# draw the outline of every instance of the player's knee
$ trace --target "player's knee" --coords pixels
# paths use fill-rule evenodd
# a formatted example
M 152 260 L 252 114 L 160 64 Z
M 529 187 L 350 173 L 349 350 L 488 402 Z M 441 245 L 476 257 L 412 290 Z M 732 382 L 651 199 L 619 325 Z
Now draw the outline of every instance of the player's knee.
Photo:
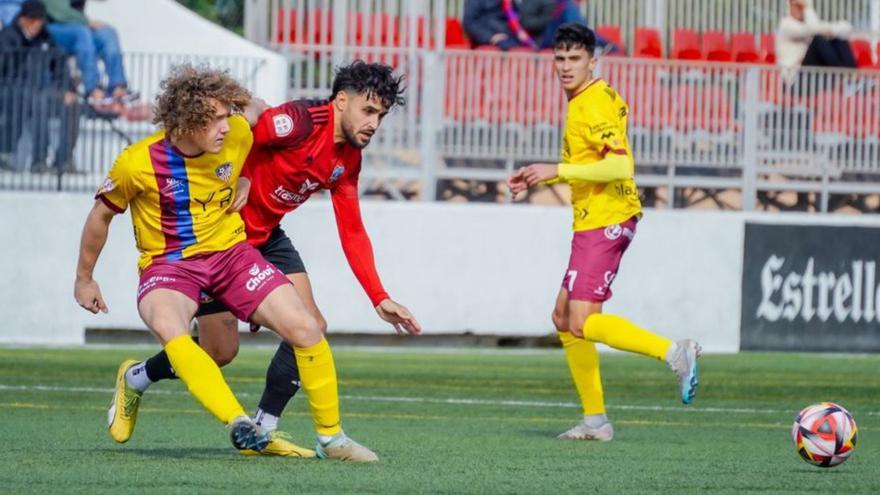
M 552 321 L 555 327 L 559 331 L 566 331 L 570 329 L 569 324 L 569 320 L 568 316 L 563 313 L 554 310 L 551 316 Z
M 240 348 L 236 345 L 234 346 L 228 346 L 220 349 L 216 351 L 216 354 L 212 355 L 213 359 L 214 359 L 218 366 L 222 367 L 232 362 L 237 355 Z

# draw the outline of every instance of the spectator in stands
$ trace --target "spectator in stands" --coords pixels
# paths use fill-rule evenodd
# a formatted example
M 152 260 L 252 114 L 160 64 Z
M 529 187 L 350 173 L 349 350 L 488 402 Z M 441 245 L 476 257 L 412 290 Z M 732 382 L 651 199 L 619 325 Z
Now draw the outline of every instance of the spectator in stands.
M 586 20 L 573 0 L 466 0 L 463 22 L 463 27 L 473 42 L 478 45 L 493 45 L 505 51 L 515 47 L 527 47 L 537 49 L 552 48 L 554 35 L 559 26 L 568 21 L 586 25 Z M 599 38 L 598 45 L 605 47 L 607 43 Z
M 0 109 L 0 168 L 13 168 L 9 161 L 25 131 L 30 133 L 32 145 L 32 171 L 37 172 L 49 171 L 46 162 L 49 144 L 49 120 L 57 116 L 60 120 L 60 134 L 54 159 L 55 165 L 60 171 L 73 171 L 72 154 L 78 132 L 78 108 L 77 99 L 66 61 L 66 55 L 54 42 L 46 30 L 47 17 L 46 6 L 39 0 L 25 0 L 21 6 L 20 12 L 11 23 L 0 31 Z
M 503 0 L 466 0 L 464 7 L 463 28 L 475 45 L 493 45 L 503 50 L 507 50 L 521 45 L 511 28 L 502 5 Z
M 776 41 L 777 64 L 784 69 L 784 75 L 789 82 L 793 82 L 798 69 L 802 66 L 838 67 L 855 68 L 856 62 L 846 37 L 851 33 L 852 27 L 848 21 L 825 22 L 820 20 L 810 0 L 789 0 L 789 15 L 780 20 Z
M 0 0 L 0 26 L 5 27 L 11 25 L 14 19 L 19 12 L 22 4 L 24 0 Z
M 48 29 L 52 36 L 60 46 L 76 57 L 78 67 L 82 74 L 84 90 L 91 107 L 103 114 L 118 114 L 122 112 L 126 104 L 137 99 L 138 95 L 129 90 L 124 70 L 121 51 L 117 33 L 113 27 L 97 21 L 90 21 L 83 13 L 85 0 L 45 0 L 50 21 Z M 106 88 L 101 86 L 101 76 L 97 63 L 99 59 L 103 62 L 107 78 Z

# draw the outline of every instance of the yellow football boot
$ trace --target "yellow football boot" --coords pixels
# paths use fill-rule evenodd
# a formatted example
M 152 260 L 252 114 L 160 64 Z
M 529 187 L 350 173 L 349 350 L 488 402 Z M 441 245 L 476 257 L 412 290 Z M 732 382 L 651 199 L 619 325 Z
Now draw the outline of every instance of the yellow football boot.
M 108 422 L 110 435 L 117 443 L 123 443 L 129 440 L 133 432 L 136 422 L 138 410 L 142 396 L 142 392 L 129 386 L 125 378 L 125 374 L 128 369 L 140 361 L 130 359 L 122 362 L 118 369 L 114 394 L 108 412 Z
M 242 455 L 263 455 L 289 457 L 308 458 L 314 458 L 316 455 L 315 451 L 296 445 L 289 434 L 279 431 L 274 431 L 270 433 L 271 440 L 266 447 L 260 452 L 253 450 L 239 450 Z

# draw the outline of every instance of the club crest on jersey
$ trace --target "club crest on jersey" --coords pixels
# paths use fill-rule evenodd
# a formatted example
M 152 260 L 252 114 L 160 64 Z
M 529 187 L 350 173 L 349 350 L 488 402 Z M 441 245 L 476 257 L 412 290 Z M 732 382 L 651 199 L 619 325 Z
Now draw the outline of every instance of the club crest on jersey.
M 273 122 L 275 130 L 276 137 L 283 137 L 287 136 L 292 132 L 293 128 L 293 121 L 289 115 L 285 114 L 281 114 L 273 116 Z
M 217 177 L 226 182 L 230 180 L 232 176 L 232 164 L 228 162 L 219 166 L 215 169 L 215 173 Z
M 106 193 L 108 193 L 115 189 L 115 185 L 113 181 L 110 177 L 107 177 L 103 183 L 101 188 L 101 192 Z
M 623 228 L 619 224 L 615 224 L 609 226 L 605 228 L 604 233 L 605 237 L 609 240 L 615 240 L 619 238 L 623 233 Z
M 338 163 L 334 168 L 328 180 L 329 183 L 332 183 L 336 181 L 344 174 L 345 170 L 344 166 Z

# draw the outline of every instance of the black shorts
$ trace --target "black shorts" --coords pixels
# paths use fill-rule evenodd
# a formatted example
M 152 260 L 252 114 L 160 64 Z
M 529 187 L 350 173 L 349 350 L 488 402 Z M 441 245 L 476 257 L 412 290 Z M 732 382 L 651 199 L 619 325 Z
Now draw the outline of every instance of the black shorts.
M 262 256 L 286 275 L 306 272 L 305 266 L 298 252 L 287 235 L 279 226 L 274 229 L 265 243 L 257 248 Z M 223 303 L 203 294 L 203 299 L 209 299 L 200 305 L 195 317 L 220 313 L 229 311 Z

